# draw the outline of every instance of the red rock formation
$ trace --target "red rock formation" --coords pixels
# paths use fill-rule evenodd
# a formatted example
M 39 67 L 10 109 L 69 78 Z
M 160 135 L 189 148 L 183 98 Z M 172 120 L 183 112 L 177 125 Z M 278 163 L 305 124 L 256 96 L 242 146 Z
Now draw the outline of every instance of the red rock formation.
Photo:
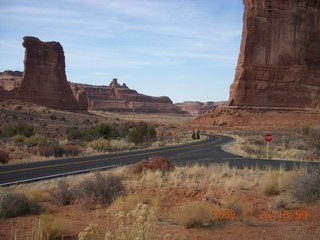
M 197 119 L 192 122 L 193 127 L 208 128 L 215 126 L 251 126 L 296 127 L 315 126 L 319 125 L 320 111 L 320 0 L 244 0 L 245 9 L 242 40 L 235 79 L 230 89 L 230 97 L 226 107 L 221 107 L 207 112 L 204 116 Z
M 320 0 L 244 0 L 245 9 L 244 16 L 243 32 L 240 53 L 237 66 L 235 79 L 231 87 L 230 92 L 229 105 L 238 106 L 279 107 L 288 107 L 315 108 L 320 109 Z
M 20 86 L 22 80 L 23 72 L 16 71 L 12 71 L 6 70 L 8 71 L 0 72 L 0 87 L 1 87 L 5 90 L 10 91 Z
M 167 97 L 153 97 L 141 94 L 134 90 L 130 89 L 124 84 L 122 86 L 118 84 L 117 79 L 113 79 L 109 86 L 96 86 L 80 84 L 70 83 L 73 90 L 76 95 L 81 89 L 85 91 L 88 97 L 88 104 L 90 110 L 100 110 L 118 112 L 132 112 L 155 113 L 181 113 L 178 107 L 173 104 L 171 100 Z
M 43 42 L 34 37 L 24 37 L 23 45 L 26 49 L 24 64 L 25 68 L 22 82 L 15 97 L 20 100 L 34 103 L 48 107 L 61 109 L 76 110 L 86 110 L 87 107 L 80 104 L 73 95 L 72 91 L 66 79 L 65 68 L 65 59 L 62 46 L 57 42 Z
M 223 104 L 225 104 L 225 102 L 198 102 L 186 101 L 182 103 L 176 103 L 175 105 L 181 110 L 189 114 L 194 116 L 198 116 L 203 114 L 208 111 L 217 107 Z

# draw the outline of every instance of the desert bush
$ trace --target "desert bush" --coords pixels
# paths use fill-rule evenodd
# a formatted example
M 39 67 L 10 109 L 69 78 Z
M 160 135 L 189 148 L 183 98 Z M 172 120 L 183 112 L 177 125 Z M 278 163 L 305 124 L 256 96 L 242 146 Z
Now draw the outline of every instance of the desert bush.
M 80 203 L 85 207 L 90 207 L 90 204 L 95 203 L 106 204 L 110 204 L 118 197 L 123 193 L 124 187 L 119 178 L 110 174 L 104 176 L 100 172 L 96 172 L 92 178 L 88 178 L 82 181 L 82 182 L 75 186 L 73 192 L 76 199 L 80 200 Z
M 67 205 L 71 203 L 74 199 L 74 198 L 71 186 L 69 182 L 64 179 L 62 179 L 57 182 L 56 186 L 49 190 L 50 196 L 50 200 L 55 203 L 61 205 Z
M 6 218 L 15 217 L 27 214 L 38 214 L 42 211 L 42 207 L 36 202 L 27 198 L 26 196 L 22 194 L 16 193 L 6 192 L 8 193 L 2 193 L 0 197 L 0 218 Z
M 64 236 L 69 229 L 69 223 L 65 220 L 61 218 L 56 217 L 52 215 L 45 214 L 41 214 L 40 217 L 39 230 L 41 238 L 40 239 L 50 240 L 63 239 Z
M 213 204 L 207 203 L 209 202 L 195 201 L 191 201 L 189 202 L 185 202 L 183 203 L 173 211 L 172 219 L 178 224 L 186 228 L 195 228 L 203 226 L 204 224 L 209 222 L 212 211 L 216 209 Z
M 105 124 L 100 124 L 92 126 L 88 128 L 81 129 L 77 128 L 71 128 L 66 131 L 67 136 L 68 140 L 91 141 L 102 138 L 105 139 L 110 139 L 123 138 L 127 136 L 129 132 L 129 128 L 126 126 L 122 126 L 118 124 L 114 123 L 110 125 L 103 123 Z
M 28 191 L 27 190 L 26 196 L 30 199 L 34 201 L 40 202 L 45 200 L 46 198 L 46 193 L 44 191 L 37 189 L 32 189 Z
M 291 193 L 294 199 L 298 200 L 299 202 L 308 203 L 312 204 L 320 200 L 320 167 L 315 167 L 306 171 L 302 172 L 301 174 L 296 177 L 296 181 L 293 184 L 291 189 Z
M 128 150 L 133 149 L 134 149 L 135 145 L 135 144 L 131 142 L 127 142 L 126 140 L 110 140 L 109 145 L 110 143 L 110 149 L 113 151 L 120 151 L 130 149 Z
M 84 139 L 85 133 L 84 129 L 80 129 L 76 127 L 71 127 L 73 128 L 70 128 L 66 130 L 67 138 L 69 141 L 74 140 L 79 140 L 79 141 Z
M 13 136 L 13 138 L 14 142 L 19 143 L 25 143 L 26 142 L 28 138 L 27 138 L 23 135 L 18 134 L 18 135 Z
M 164 172 L 171 171 L 175 169 L 175 167 L 170 160 L 164 157 L 160 156 L 154 156 L 156 157 L 152 157 L 147 160 L 141 161 L 135 164 L 130 167 L 130 172 L 134 174 L 140 174 L 143 172 L 148 171 L 146 170 L 156 171 L 158 170 Z
M 57 116 L 55 115 L 51 115 L 48 117 L 52 120 L 56 120 L 57 118 Z
M 0 150 L 0 163 L 4 163 L 2 164 L 7 163 L 9 162 L 9 154 L 6 152 L 2 150 Z
M 112 204 L 109 208 L 109 211 L 114 214 L 120 211 L 122 211 L 126 213 L 128 213 L 136 208 L 136 206 L 140 203 L 148 205 L 149 207 L 153 209 L 154 212 L 158 217 L 161 213 L 161 209 L 160 207 L 158 198 L 151 193 L 145 192 L 141 192 L 143 193 L 137 193 L 126 196 L 118 197 Z
M 63 152 L 64 155 L 69 156 L 76 156 L 80 154 L 81 150 L 75 145 L 64 145 L 66 146 L 62 146 Z
M 144 122 L 140 122 L 137 126 L 135 126 L 129 134 L 129 139 L 130 141 L 135 143 L 136 144 L 146 142 L 150 142 L 155 140 L 156 138 L 156 131 L 154 127 L 153 126 L 149 126 L 148 124 Z
M 262 178 L 262 182 L 261 182 L 263 193 L 267 196 L 273 196 L 278 195 L 281 193 L 280 184 L 279 186 L 280 173 L 277 171 L 270 171 Z
M 31 146 L 40 145 L 47 145 L 49 143 L 46 137 L 42 135 L 38 134 L 33 134 L 35 135 L 30 136 L 30 138 L 26 138 L 25 141 L 26 144 Z
M 110 141 L 106 139 L 102 138 L 101 138 L 94 140 L 90 142 L 89 142 L 87 146 L 90 147 L 95 150 L 101 152 L 109 151 L 111 149 L 110 145 Z
M 28 124 L 22 122 L 19 122 L 17 123 L 6 127 L 1 131 L 1 135 L 4 137 L 12 137 L 16 135 L 22 135 L 26 137 L 29 137 L 34 134 L 34 128 L 32 125 L 28 125 Z
M 150 239 L 152 235 L 152 230 L 151 225 L 154 219 L 153 210 L 147 204 L 139 203 L 133 210 L 128 213 L 122 211 L 118 212 L 115 216 L 116 229 L 113 231 L 107 231 L 105 235 L 105 240 L 116 240 L 120 239 L 124 240 L 139 239 L 143 240 Z

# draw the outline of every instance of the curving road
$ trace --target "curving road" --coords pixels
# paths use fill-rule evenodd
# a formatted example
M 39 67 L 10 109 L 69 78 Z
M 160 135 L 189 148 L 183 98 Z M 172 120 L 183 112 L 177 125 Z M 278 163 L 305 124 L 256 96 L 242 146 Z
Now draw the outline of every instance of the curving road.
M 169 158 L 176 165 L 190 165 L 196 163 L 202 164 L 221 163 L 229 163 L 230 166 L 241 167 L 247 166 L 256 167 L 254 166 L 263 167 L 267 166 L 276 167 L 283 166 L 288 170 L 302 163 L 291 161 L 271 160 L 251 159 L 238 156 L 222 151 L 220 146 L 235 141 L 232 137 L 220 135 L 207 135 L 209 138 L 203 141 L 190 143 L 177 146 L 173 146 L 154 149 L 135 151 L 122 153 L 110 154 L 77 158 L 71 158 L 48 161 L 11 165 L 4 165 L 0 167 L 0 186 L 10 185 L 15 184 L 41 180 L 50 178 L 102 169 L 106 169 L 118 166 L 132 164 L 141 160 L 154 156 L 163 156 Z M 314 166 L 320 163 L 303 163 L 304 164 Z

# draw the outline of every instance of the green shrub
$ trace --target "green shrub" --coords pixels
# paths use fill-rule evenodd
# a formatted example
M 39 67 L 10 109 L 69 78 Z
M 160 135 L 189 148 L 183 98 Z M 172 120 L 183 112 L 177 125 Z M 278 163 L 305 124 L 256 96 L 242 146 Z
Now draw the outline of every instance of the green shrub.
M 56 115 L 51 115 L 49 116 L 51 120 L 56 120 L 57 119 Z
M 80 140 L 84 139 L 84 137 L 85 133 L 83 129 L 80 129 L 76 127 L 72 127 L 72 128 L 67 129 L 66 134 L 67 134 L 67 138 L 69 141 L 72 140 Z
M 296 180 L 293 184 L 291 191 L 293 198 L 294 198 L 300 202 L 307 203 L 314 203 L 320 200 L 320 168 L 319 166 L 312 169 L 309 169 L 309 171 L 306 171 L 302 174 L 297 176 Z
M 36 202 L 27 198 L 25 195 L 17 193 L 13 193 L 7 192 L 8 193 L 3 193 L 0 197 L 0 218 L 4 218 L 15 217 L 27 214 L 38 214 L 42 211 L 42 207 Z
M 19 135 L 21 134 L 14 136 L 13 137 L 14 142 L 19 143 L 25 143 L 27 138 L 23 135 Z
M 41 145 L 47 145 L 49 143 L 46 137 L 42 135 L 36 134 L 33 135 L 29 138 L 25 139 L 25 143 L 32 146 Z
M 16 135 L 22 135 L 26 137 L 29 137 L 33 135 L 34 133 L 34 127 L 31 125 L 26 124 L 22 122 L 18 122 L 18 123 L 5 127 L 2 131 L 2 136 L 5 137 L 12 137 Z
M 129 139 L 130 141 L 135 143 L 136 144 L 146 142 L 150 142 L 155 140 L 156 138 L 156 132 L 154 127 L 153 126 L 149 126 L 148 124 L 144 122 L 140 122 L 137 126 L 133 128 L 129 135 Z
M 83 181 L 74 187 L 73 193 L 76 199 L 79 199 L 83 206 L 89 207 L 91 203 L 110 204 L 119 196 L 123 193 L 124 187 L 119 177 L 115 176 L 109 174 L 104 176 L 100 172 L 96 172 L 93 178 L 88 178 Z
M 109 151 L 111 149 L 110 145 L 110 141 L 102 138 L 98 138 L 100 139 L 94 140 L 88 143 L 88 147 L 90 147 L 95 150 L 101 152 Z

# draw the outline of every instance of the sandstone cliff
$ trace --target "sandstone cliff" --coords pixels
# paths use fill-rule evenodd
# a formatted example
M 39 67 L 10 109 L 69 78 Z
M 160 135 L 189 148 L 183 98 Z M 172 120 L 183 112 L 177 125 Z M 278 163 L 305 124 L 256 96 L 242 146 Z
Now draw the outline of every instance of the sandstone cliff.
M 117 82 L 117 79 L 113 79 L 109 86 L 95 86 L 82 84 L 70 83 L 71 88 L 72 88 L 75 95 L 77 95 L 79 91 L 84 91 L 88 97 L 88 104 L 90 110 L 99 110 L 117 112 L 132 112 L 155 113 L 181 113 L 178 107 L 173 104 L 171 100 L 167 97 L 153 97 L 141 94 L 134 90 L 128 88 L 125 84 L 121 85 Z
M 24 75 L 20 86 L 17 90 L 16 98 L 23 101 L 30 102 L 53 108 L 73 110 L 86 110 L 87 106 L 78 102 L 74 96 L 70 87 L 66 79 L 65 68 L 65 58 L 63 49 L 59 42 L 43 42 L 34 37 L 24 37 L 23 45 L 26 49 L 24 63 Z
M 193 121 L 191 125 L 206 128 L 217 126 L 253 126 L 296 127 L 315 126 L 319 125 L 320 113 L 320 0 L 244 0 L 245 7 L 243 21 L 243 31 L 239 57 L 234 81 L 230 88 L 230 96 L 227 105 L 210 111 Z
M 230 89 L 230 94 L 229 105 L 236 106 L 313 108 L 320 109 L 320 0 L 243 0 L 245 5 L 243 31 L 240 53 L 237 66 L 235 79 Z
M 225 102 L 206 102 L 190 101 L 186 101 L 184 102 L 175 104 L 180 110 L 185 112 L 193 116 L 198 116 L 203 114 L 206 112 L 219 106 L 225 104 Z

